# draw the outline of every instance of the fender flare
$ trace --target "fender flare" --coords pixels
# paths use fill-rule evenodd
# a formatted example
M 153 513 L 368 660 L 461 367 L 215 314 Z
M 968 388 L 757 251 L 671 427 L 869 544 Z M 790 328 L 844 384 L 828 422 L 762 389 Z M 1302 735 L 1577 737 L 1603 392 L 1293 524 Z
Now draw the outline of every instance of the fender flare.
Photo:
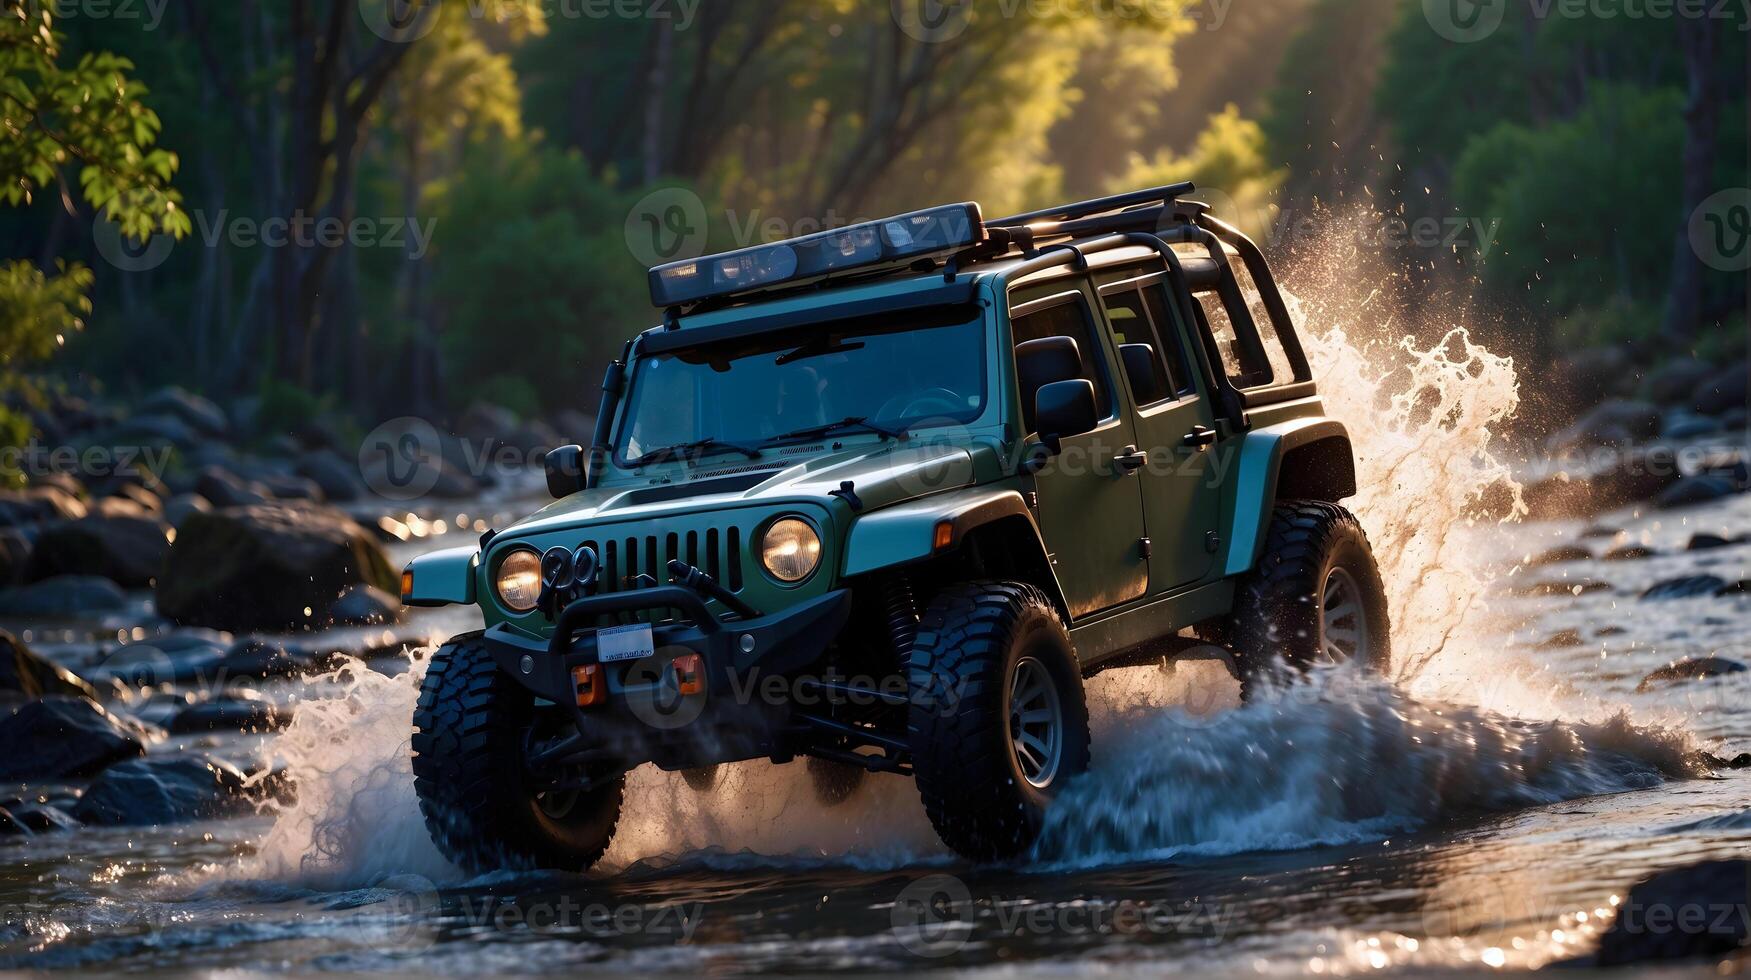
M 439 551 L 415 558 L 404 571 L 402 600 L 405 605 L 419 607 L 438 607 L 452 605 L 473 605 L 476 600 L 476 581 L 480 557 L 479 548 L 470 546 Z
M 1266 530 L 1276 503 L 1284 459 L 1294 450 L 1330 440 L 1341 440 L 1347 445 L 1349 441 L 1348 429 L 1339 421 L 1328 418 L 1308 418 L 1289 421 L 1251 431 L 1245 434 L 1238 452 L 1237 488 L 1233 514 L 1227 537 L 1229 544 L 1224 576 L 1235 576 L 1251 571 L 1260 559 Z
M 987 487 L 964 489 L 922 498 L 859 517 L 852 526 L 846 542 L 843 575 L 849 577 L 918 562 L 959 547 L 970 534 L 995 522 L 1018 518 L 1025 522 L 1045 567 L 1050 568 L 1049 556 L 1034 516 L 1017 489 Z M 953 530 L 947 547 L 935 548 L 936 528 L 945 523 Z

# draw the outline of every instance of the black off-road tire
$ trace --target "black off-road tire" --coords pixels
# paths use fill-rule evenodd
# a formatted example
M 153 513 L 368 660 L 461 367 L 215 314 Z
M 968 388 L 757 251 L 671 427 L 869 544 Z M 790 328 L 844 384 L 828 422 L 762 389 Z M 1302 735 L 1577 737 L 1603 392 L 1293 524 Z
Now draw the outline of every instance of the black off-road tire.
M 1265 683 L 1282 683 L 1315 666 L 1336 660 L 1322 645 L 1325 590 L 1336 569 L 1342 571 L 1356 587 L 1365 622 L 1356 630 L 1366 645 L 1357 649 L 1365 656 L 1364 670 L 1384 674 L 1390 666 L 1390 622 L 1384 586 L 1365 532 L 1353 514 L 1337 504 L 1314 501 L 1285 501 L 1275 507 L 1259 565 L 1239 582 L 1233 613 L 1221 631 L 1234 653 L 1241 676 L 1243 700 L 1250 699 Z
M 563 798 L 568 805 L 562 815 L 552 815 L 558 804 L 541 805 L 538 790 L 529 784 L 523 759 L 525 740 L 535 719 L 534 696 L 497 668 L 488 651 L 475 634 L 454 639 L 433 654 L 414 715 L 413 768 L 419 805 L 432 838 L 445 857 L 473 874 L 504 868 L 584 871 L 601 858 L 613 837 L 624 794 L 624 775 L 592 790 Z
M 867 774 L 863 768 L 832 760 L 809 756 L 806 766 L 816 800 L 825 807 L 832 807 L 842 804 L 852 796 L 862 784 Z
M 949 588 L 934 598 L 921 620 L 909 663 L 909 735 L 917 786 L 930 820 L 944 843 L 966 858 L 984 863 L 1023 855 L 1035 843 L 1049 805 L 1069 780 L 1087 769 L 1089 761 L 1088 717 L 1079 667 L 1066 626 L 1048 596 L 1033 585 L 1017 583 L 977 583 Z M 1043 666 L 1057 692 L 1062 736 L 1055 774 L 1044 787 L 1028 782 L 1011 741 L 1010 688 L 1023 657 Z

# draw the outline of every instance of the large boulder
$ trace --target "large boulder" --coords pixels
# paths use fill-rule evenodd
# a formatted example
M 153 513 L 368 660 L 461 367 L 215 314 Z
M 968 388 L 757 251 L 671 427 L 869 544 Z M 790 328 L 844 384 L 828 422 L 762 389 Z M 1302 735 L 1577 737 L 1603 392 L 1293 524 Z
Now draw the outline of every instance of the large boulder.
M 255 638 L 238 641 L 228 649 L 220 665 L 221 670 L 227 678 L 269 678 L 307 675 L 319 671 L 326 661 L 297 646 Z
M 255 691 L 233 689 L 186 707 L 169 720 L 167 727 L 171 734 L 193 734 L 219 731 L 232 732 L 260 733 L 282 729 L 291 722 L 292 712 L 279 706 Z
M 1675 681 L 1715 677 L 1746 672 L 1748 668 L 1743 664 L 1723 657 L 1708 657 L 1684 659 L 1659 668 L 1647 674 L 1638 685 L 1637 691 L 1645 691 L 1656 685 Z
M 1726 581 L 1714 575 L 1703 574 L 1687 576 L 1658 582 L 1643 592 L 1641 598 L 1647 600 L 1658 600 L 1688 598 L 1703 596 L 1713 596 L 1729 585 Z
M 1609 929 L 1601 936 L 1596 956 L 1597 966 L 1612 967 L 1631 964 L 1684 960 L 1730 954 L 1751 943 L 1751 860 L 1720 860 L 1661 872 L 1631 888 Z
M 34 548 L 31 577 L 39 581 L 61 575 L 92 575 L 109 579 L 126 588 L 148 588 L 156 578 L 169 551 L 168 526 L 151 517 L 97 517 L 47 526 L 41 533 Z
M 161 637 L 124 644 L 116 648 L 100 663 L 87 669 L 87 675 L 95 682 L 142 688 L 169 683 L 210 685 L 224 682 L 221 665 L 231 644 L 220 635 L 207 630 L 192 630 Z
M 205 436 L 219 438 L 227 436 L 232 428 L 226 414 L 209 400 L 176 387 L 167 387 L 154 393 L 136 407 L 138 413 L 144 415 L 162 415 L 175 416 L 192 429 Z
M 18 695 L 31 699 L 53 696 L 96 698 L 96 692 L 88 683 L 70 671 L 36 653 L 10 633 L 0 629 L 0 691 Z
M 398 579 L 376 539 L 345 514 L 325 508 L 276 504 L 229 509 L 191 516 L 180 529 L 157 587 L 158 612 L 177 621 L 239 632 L 301 628 L 323 621 L 348 586 L 364 584 L 390 591 L 398 588 Z
M 1644 388 L 1647 398 L 1660 405 L 1678 405 L 1689 407 L 1696 390 L 1719 372 L 1719 367 L 1694 358 L 1682 357 L 1668 361 L 1648 375 Z
M 73 619 L 122 610 L 127 604 L 126 596 L 118 585 L 105 578 L 94 576 L 58 576 L 23 587 L 0 590 L 0 616 L 29 619 Z
M 403 608 L 399 598 L 379 589 L 369 586 L 356 586 L 348 588 L 330 607 L 328 621 L 330 625 L 351 626 L 381 625 L 401 620 Z
M 135 826 L 160 825 L 238 815 L 253 809 L 245 794 L 245 776 L 232 765 L 201 753 L 170 757 L 138 759 L 110 767 L 86 790 L 73 811 L 73 816 L 87 824 L 103 826 Z
M 89 511 L 85 502 L 56 485 L 39 485 L 20 490 L 0 490 L 0 525 L 14 526 L 59 520 L 72 520 L 85 517 Z
M 306 454 L 298 459 L 295 469 L 299 475 L 315 483 L 328 500 L 338 502 L 353 502 L 363 497 L 367 492 L 356 461 L 350 463 L 332 450 L 318 450 Z
M 194 490 L 216 507 L 222 508 L 251 506 L 268 502 L 273 496 L 270 490 L 258 483 L 253 483 L 220 466 L 208 466 L 201 471 L 194 484 Z
M 1712 502 L 1732 495 L 1739 491 L 1733 482 L 1725 477 L 1704 474 L 1684 477 L 1660 493 L 1655 499 L 1655 505 L 1664 510 Z
M 1735 408 L 1743 409 L 1747 406 L 1748 392 L 1748 374 L 1751 370 L 1745 361 L 1740 362 L 1716 373 L 1698 386 L 1693 396 L 1695 409 L 1705 414 L 1720 416 Z
M 28 702 L 7 718 L 0 719 L 0 782 L 66 779 L 93 775 L 114 763 L 144 754 L 140 733 L 87 698 L 55 696 Z

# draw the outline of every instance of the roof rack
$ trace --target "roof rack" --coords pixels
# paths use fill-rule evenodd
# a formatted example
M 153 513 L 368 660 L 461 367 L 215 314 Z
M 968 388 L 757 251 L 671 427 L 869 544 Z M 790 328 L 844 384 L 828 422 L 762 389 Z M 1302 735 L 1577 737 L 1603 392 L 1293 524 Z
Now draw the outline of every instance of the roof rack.
M 985 221 L 988 228 L 1049 223 L 1066 223 L 1095 216 L 1106 215 L 1151 205 L 1170 206 L 1178 199 L 1196 191 L 1195 183 L 1188 181 L 1175 184 L 1080 202 L 994 220 Z

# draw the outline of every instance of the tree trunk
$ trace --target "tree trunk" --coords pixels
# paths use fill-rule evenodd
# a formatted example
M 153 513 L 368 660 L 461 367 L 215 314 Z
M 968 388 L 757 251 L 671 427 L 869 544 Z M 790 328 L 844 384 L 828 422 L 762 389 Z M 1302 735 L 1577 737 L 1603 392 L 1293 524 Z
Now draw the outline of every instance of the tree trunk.
M 1717 57 L 1715 21 L 1705 17 L 1678 17 L 1676 24 L 1688 76 L 1688 100 L 1685 111 L 1686 137 L 1682 163 L 1683 210 L 1674 248 L 1669 299 L 1662 333 L 1671 340 L 1686 343 L 1695 335 L 1701 315 L 1705 278 L 1703 265 L 1693 246 L 1689 232 L 1690 217 L 1714 191 L 1713 174 L 1718 143 L 1720 92 L 1716 83 Z

